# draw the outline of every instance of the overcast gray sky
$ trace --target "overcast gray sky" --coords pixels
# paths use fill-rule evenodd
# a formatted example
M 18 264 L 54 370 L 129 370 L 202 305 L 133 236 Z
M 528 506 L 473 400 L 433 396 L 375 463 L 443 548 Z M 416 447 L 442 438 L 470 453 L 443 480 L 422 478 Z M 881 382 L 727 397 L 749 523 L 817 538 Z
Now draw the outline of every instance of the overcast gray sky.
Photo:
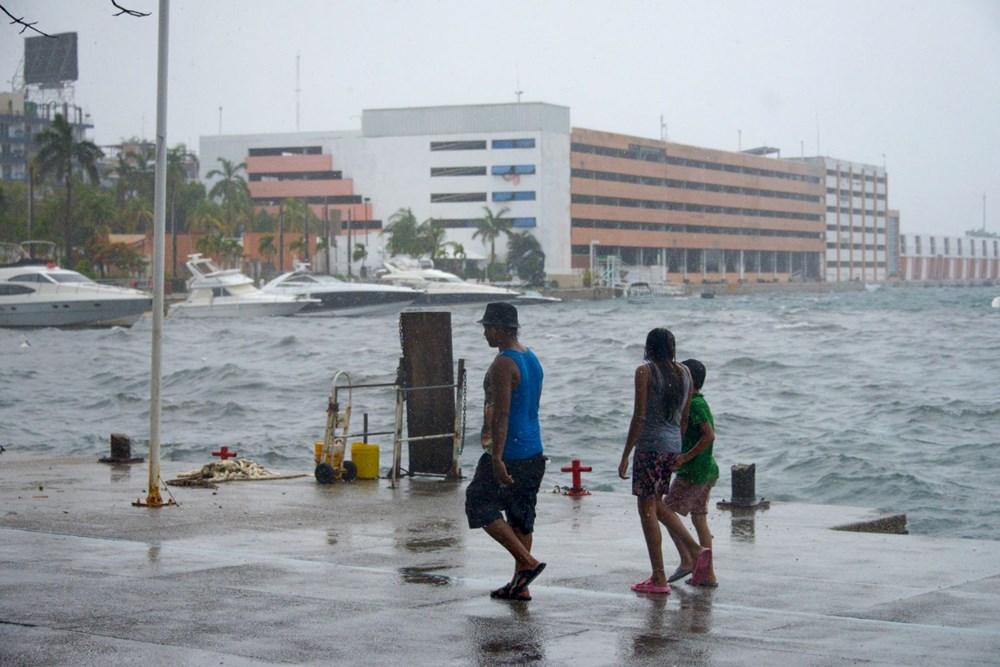
M 662 114 L 670 141 L 729 151 L 771 145 L 787 156 L 820 154 L 888 167 L 890 206 L 901 210 L 903 232 L 958 234 L 983 225 L 984 193 L 987 230 L 1000 232 L 1000 3 L 995 0 L 718 0 L 714 1 L 478 0 L 283 0 L 172 0 L 168 144 L 185 143 L 197 150 L 199 136 L 219 133 L 226 134 L 295 131 L 297 122 L 301 131 L 359 129 L 361 109 L 498 102 L 537 101 L 569 106 L 573 126 L 659 139 Z M 93 139 L 101 145 L 155 133 L 157 1 L 119 0 L 126 7 L 153 13 L 148 18 L 115 17 L 110 0 L 0 0 L 4 7 L 50 33 L 78 31 L 80 71 L 74 100 L 93 116 Z M 8 90 L 23 56 L 23 39 L 14 25 L 0 25 L 0 74 Z M 296 96 L 296 55 L 300 58 L 299 92 Z

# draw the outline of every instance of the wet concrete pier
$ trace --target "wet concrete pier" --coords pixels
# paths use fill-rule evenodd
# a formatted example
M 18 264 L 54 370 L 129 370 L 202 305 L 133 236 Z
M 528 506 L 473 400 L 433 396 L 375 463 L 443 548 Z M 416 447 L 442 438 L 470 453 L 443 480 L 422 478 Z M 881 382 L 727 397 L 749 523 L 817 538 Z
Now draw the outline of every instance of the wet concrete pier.
M 718 590 L 696 589 L 679 582 L 668 597 L 633 594 L 628 585 L 648 576 L 648 561 L 631 496 L 603 493 L 574 498 L 547 492 L 541 495 L 534 552 L 549 566 L 532 587 L 533 602 L 492 601 L 487 593 L 510 577 L 511 560 L 483 532 L 467 530 L 463 513 L 464 483 L 405 478 L 394 491 L 384 479 L 320 486 L 312 478 L 222 483 L 217 489 L 168 487 L 179 505 L 154 509 L 132 507 L 145 494 L 147 467 L 98 464 L 95 459 L 43 459 L 7 453 L 0 455 L 0 665 L 68 664 L 239 665 L 302 664 L 417 665 L 841 665 L 997 665 L 1000 654 L 1000 542 L 834 531 L 832 527 L 882 518 L 870 509 L 775 503 L 768 510 L 735 515 L 713 509 L 709 520 L 714 533 Z M 164 462 L 164 479 L 199 466 Z M 549 489 L 564 476 L 549 474 Z M 669 545 L 667 567 L 676 563 Z

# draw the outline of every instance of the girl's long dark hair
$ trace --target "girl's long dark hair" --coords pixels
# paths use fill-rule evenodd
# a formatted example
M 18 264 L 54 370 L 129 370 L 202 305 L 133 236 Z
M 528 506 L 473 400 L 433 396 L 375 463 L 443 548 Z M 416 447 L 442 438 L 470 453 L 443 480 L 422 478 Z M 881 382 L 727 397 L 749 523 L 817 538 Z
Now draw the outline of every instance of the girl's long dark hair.
M 682 404 L 684 396 L 684 378 L 681 371 L 674 362 L 676 347 L 675 339 L 672 333 L 664 328 L 655 328 L 648 333 L 645 345 L 644 359 L 652 364 L 654 370 L 653 381 L 658 387 L 662 387 L 665 398 L 666 415 L 673 414 Z

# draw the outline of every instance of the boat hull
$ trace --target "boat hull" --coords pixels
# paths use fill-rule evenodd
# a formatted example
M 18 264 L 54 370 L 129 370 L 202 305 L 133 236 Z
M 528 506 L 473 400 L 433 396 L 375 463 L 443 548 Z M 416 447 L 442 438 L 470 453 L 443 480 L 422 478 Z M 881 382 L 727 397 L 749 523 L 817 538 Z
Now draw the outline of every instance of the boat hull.
M 319 303 L 310 304 L 297 313 L 300 316 L 327 317 L 350 317 L 372 315 L 393 314 L 412 304 L 419 295 L 415 293 L 397 292 L 392 291 L 374 292 L 312 293 L 308 295 L 313 299 L 318 299 Z
M 36 303 L 0 303 L 0 327 L 9 328 L 42 328 L 47 327 L 70 328 L 96 328 L 117 326 L 130 327 L 152 309 L 152 299 L 148 297 L 129 298 L 81 300 L 53 300 Z
M 175 318 L 221 318 L 230 317 L 234 318 L 290 316 L 299 312 L 306 304 L 300 301 L 256 302 L 241 301 L 230 303 L 221 303 L 217 300 L 212 303 L 184 303 L 176 304 L 170 308 L 170 317 Z

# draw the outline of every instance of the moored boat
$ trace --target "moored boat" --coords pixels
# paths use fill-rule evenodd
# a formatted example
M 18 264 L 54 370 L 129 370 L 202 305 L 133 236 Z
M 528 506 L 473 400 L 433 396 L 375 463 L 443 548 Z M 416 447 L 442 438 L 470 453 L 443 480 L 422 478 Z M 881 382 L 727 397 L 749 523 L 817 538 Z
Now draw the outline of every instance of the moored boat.
M 430 267 L 406 268 L 386 260 L 383 264 L 385 268 L 378 280 L 384 284 L 403 286 L 419 290 L 424 293 L 413 302 L 413 306 L 439 306 L 504 301 L 516 302 L 521 292 L 484 283 L 467 282 L 454 274 Z
M 297 262 L 293 270 L 282 274 L 269 281 L 260 289 L 267 294 L 282 294 L 316 299 L 296 314 L 300 316 L 357 316 L 395 313 L 412 303 L 421 296 L 422 292 L 408 287 L 382 284 L 344 282 L 332 276 L 310 272 L 308 264 Z
M 0 243 L 0 327 L 21 328 L 57 327 L 61 328 L 131 326 L 152 308 L 152 297 L 147 293 L 134 289 L 98 283 L 78 272 L 59 267 L 54 260 L 55 244 L 48 242 L 30 241 L 21 243 Z
M 280 294 L 266 294 L 254 286 L 252 280 L 238 269 L 221 269 L 210 259 L 196 253 L 188 256 L 186 266 L 192 276 L 188 282 L 189 293 L 186 300 L 171 306 L 169 312 L 172 317 L 235 317 L 290 316 L 319 301 L 300 296 Z

